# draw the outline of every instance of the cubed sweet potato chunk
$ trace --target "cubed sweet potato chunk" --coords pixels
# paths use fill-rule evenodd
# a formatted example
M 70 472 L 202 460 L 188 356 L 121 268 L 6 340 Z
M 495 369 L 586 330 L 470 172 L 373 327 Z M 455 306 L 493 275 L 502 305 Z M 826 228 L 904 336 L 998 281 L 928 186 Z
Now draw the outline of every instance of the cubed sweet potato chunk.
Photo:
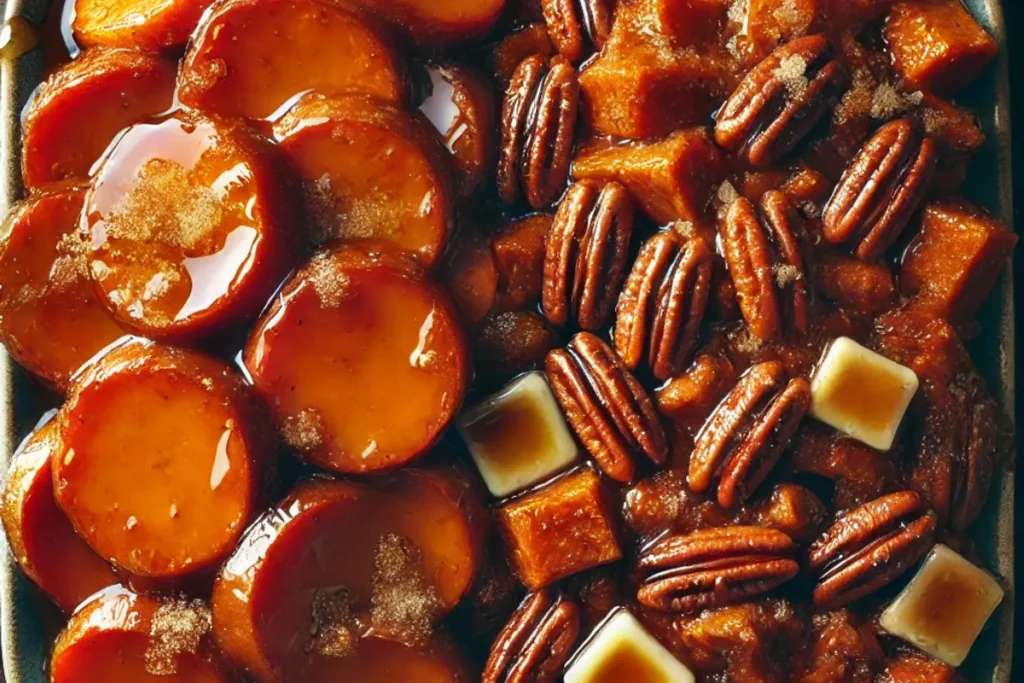
M 677 220 L 696 222 L 702 218 L 710 197 L 711 188 L 718 185 L 724 177 L 723 163 L 717 147 L 713 144 L 706 128 L 701 127 L 679 131 L 662 140 L 632 143 L 582 151 L 573 165 L 572 173 L 573 179 L 615 180 L 626 186 L 642 209 L 656 222 L 665 225 Z
M 629 4 L 620 4 L 620 16 L 629 10 L 634 32 L 638 29 L 655 33 L 668 39 L 674 47 L 682 47 L 706 43 L 708 35 L 715 35 L 724 20 L 732 0 L 640 0 Z
M 880 313 L 896 305 L 897 295 L 894 278 L 887 265 L 881 262 L 868 262 L 838 254 L 824 253 L 815 273 L 819 290 L 828 298 L 845 308 L 857 313 Z
M 520 62 L 534 54 L 539 54 L 545 57 L 550 57 L 555 55 L 557 51 L 551 41 L 544 23 L 537 22 L 530 24 L 519 30 L 508 35 L 494 46 L 488 58 L 488 65 L 498 84 L 503 88 L 507 87 L 514 73 Z
M 901 0 L 892 7 L 884 29 L 884 35 L 892 55 L 894 68 L 909 89 L 922 89 L 941 94 L 952 94 L 975 78 L 998 52 L 998 44 L 974 19 L 959 0 Z
M 484 385 L 499 385 L 518 374 L 541 366 L 546 355 L 560 343 L 560 335 L 542 315 L 532 310 L 519 310 L 490 315 L 482 321 L 472 347 L 477 380 Z
M 819 13 L 820 0 L 749 0 L 745 23 L 746 31 L 745 40 L 749 46 L 751 57 L 758 60 L 768 55 L 779 45 L 799 37 L 809 34 Z
M 535 304 L 540 298 L 543 276 L 546 238 L 551 228 L 552 218 L 551 214 L 536 214 L 510 222 L 503 231 L 491 238 L 491 246 L 499 272 L 498 298 L 496 304 L 498 311 L 504 311 L 523 308 Z
M 723 93 L 724 71 L 719 60 L 691 50 L 675 51 L 647 42 L 620 41 L 612 44 L 580 73 L 583 115 L 593 129 L 601 134 L 633 139 L 665 136 L 678 129 L 703 123 L 709 118 Z
M 921 230 L 908 247 L 904 255 L 900 275 L 901 289 L 908 295 L 918 295 L 920 303 L 956 324 L 970 321 L 995 284 L 1018 239 L 1005 225 L 966 202 L 929 204 L 922 213 Z
M 614 510 L 599 476 L 590 469 L 581 469 L 543 488 L 510 503 L 498 511 L 499 524 L 510 551 L 512 562 L 521 581 L 531 590 L 537 590 L 561 578 L 620 559 L 622 555 L 614 527 Z

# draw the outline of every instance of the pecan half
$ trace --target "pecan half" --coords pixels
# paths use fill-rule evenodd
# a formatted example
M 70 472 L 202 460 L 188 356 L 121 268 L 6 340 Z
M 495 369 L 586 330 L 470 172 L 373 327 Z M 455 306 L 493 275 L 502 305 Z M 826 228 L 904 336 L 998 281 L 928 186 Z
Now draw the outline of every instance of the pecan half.
M 576 335 L 565 348 L 550 352 L 546 360 L 546 373 L 554 393 L 576 435 L 598 465 L 610 478 L 623 482 L 632 481 L 635 470 L 633 454 L 639 451 L 652 461 L 661 465 L 667 457 L 667 439 L 658 415 L 649 396 L 608 345 L 591 333 L 583 332 Z
M 785 383 L 785 367 L 781 361 L 770 361 L 754 366 L 743 375 L 733 389 L 719 405 L 698 434 L 690 460 L 687 480 L 691 489 L 698 493 L 705 491 L 718 479 L 717 500 L 723 507 L 731 508 L 744 501 L 764 480 L 778 461 L 809 407 L 811 395 L 809 383 L 801 377 Z
M 779 47 L 746 75 L 718 113 L 714 133 L 716 142 L 722 147 L 741 156 L 754 166 L 769 165 L 793 149 L 809 132 L 837 97 L 844 81 L 844 72 L 829 41 L 824 36 L 816 35 L 797 39 Z
M 695 348 L 709 298 L 713 259 L 711 250 L 702 238 L 685 238 L 672 229 L 656 234 L 645 243 L 633 265 L 619 299 L 613 338 L 617 351 L 628 368 L 635 370 L 644 358 L 656 378 L 666 380 L 678 374 Z
M 937 520 L 934 512 L 925 510 L 921 496 L 909 490 L 886 495 L 864 504 L 841 517 L 812 544 L 808 552 L 809 570 L 819 577 L 813 593 L 814 604 L 832 610 L 869 594 L 893 581 L 919 560 L 932 546 Z
M 602 186 L 595 181 L 584 180 L 571 185 L 560 204 L 547 239 L 542 294 L 542 309 L 547 319 L 558 326 L 574 321 L 583 329 L 594 330 L 604 326 L 611 312 L 625 273 L 634 222 L 634 207 L 626 188 L 612 181 Z
M 774 341 L 782 336 L 783 320 L 788 320 L 796 332 L 802 334 L 807 331 L 809 312 L 808 278 L 796 236 L 800 219 L 790 200 L 780 191 L 771 191 L 762 196 L 759 215 L 750 201 L 741 196 L 732 202 L 720 227 L 724 257 L 733 283 L 740 308 L 752 334 L 763 341 Z
M 795 577 L 799 571 L 795 544 L 789 536 L 777 530 L 753 525 L 702 529 L 686 535 L 668 537 L 658 542 L 639 557 L 638 568 L 646 578 L 636 594 L 639 602 L 651 608 L 672 612 L 688 613 L 743 601 L 766 592 Z
M 882 126 L 857 152 L 842 176 L 822 215 L 822 226 L 825 239 L 834 244 L 850 244 L 856 257 L 864 260 L 875 260 L 881 257 L 895 242 L 924 199 L 936 167 L 937 155 L 934 140 L 922 134 L 909 119 L 896 119 Z
M 581 625 L 580 609 L 576 603 L 544 591 L 529 595 L 516 610 L 493 644 L 480 683 L 552 683 L 559 678 L 563 666 L 577 643 Z
M 505 96 L 502 111 L 502 138 L 497 171 L 497 184 L 501 200 L 507 204 L 515 204 L 524 199 L 532 208 L 541 209 L 551 204 L 562 191 L 568 176 L 572 155 L 579 98 L 578 73 L 564 57 L 556 56 L 549 61 L 541 55 L 534 55 L 524 60 L 516 69 Z
M 561 54 L 574 63 L 578 63 L 593 52 L 600 51 L 611 32 L 613 13 L 612 0 L 542 0 L 542 9 L 548 32 L 552 42 Z

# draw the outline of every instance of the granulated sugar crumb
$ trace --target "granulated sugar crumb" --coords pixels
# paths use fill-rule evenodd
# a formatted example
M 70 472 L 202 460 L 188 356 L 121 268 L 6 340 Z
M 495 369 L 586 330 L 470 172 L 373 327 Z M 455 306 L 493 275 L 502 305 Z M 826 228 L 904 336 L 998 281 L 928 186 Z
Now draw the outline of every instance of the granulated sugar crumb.
M 287 444 L 294 448 L 302 450 L 312 449 L 322 445 L 324 438 L 324 426 L 320 412 L 314 409 L 307 408 L 292 416 L 287 417 L 282 428 L 282 434 Z
M 344 657 L 354 653 L 356 646 L 356 635 L 353 631 L 354 622 L 351 612 L 349 591 L 343 587 L 317 589 L 314 593 L 311 608 L 310 639 L 306 646 L 306 651 L 330 657 Z
M 78 283 L 89 279 L 87 255 L 88 248 L 83 235 L 77 231 L 72 231 L 61 236 L 56 245 L 55 249 L 58 256 L 52 265 L 48 280 L 48 287 L 51 291 L 60 292 L 66 291 Z
M 340 306 L 346 296 L 350 282 L 348 277 L 333 267 L 330 262 L 330 255 L 326 252 L 322 252 L 311 260 L 307 269 L 307 275 L 318 297 L 323 308 L 336 308 Z
M 900 91 L 890 84 L 883 83 L 876 88 L 872 96 L 870 112 L 871 117 L 877 120 L 888 120 L 897 116 L 920 104 L 923 98 L 923 93 L 917 92 L 908 94 Z
M 796 266 L 789 264 L 773 264 L 773 272 L 776 283 L 780 288 L 784 288 L 793 282 L 802 278 L 802 274 Z
M 782 81 L 790 98 L 797 98 L 804 94 L 809 84 L 806 74 L 808 64 L 804 57 L 794 54 L 782 60 L 772 75 Z
M 753 335 L 745 328 L 733 337 L 733 341 L 736 349 L 742 353 L 749 354 L 753 354 L 760 350 L 762 346 L 762 341 Z
M 749 8 L 749 0 L 733 0 L 733 1 L 728 10 L 728 18 L 730 22 L 741 25 L 745 24 L 747 15 Z
M 441 605 L 435 589 L 426 582 L 419 549 L 406 539 L 392 532 L 381 538 L 376 551 L 371 600 L 370 620 L 373 627 L 411 646 L 424 645 L 431 635 L 434 617 L 440 612 Z
M 144 654 L 144 663 L 146 671 L 155 676 L 165 676 L 177 673 L 178 658 L 184 654 L 197 654 L 202 638 L 211 632 L 212 624 L 212 617 L 209 607 L 201 600 L 174 600 L 161 605 L 154 615 L 151 623 L 149 644 Z
M 719 187 L 716 194 L 717 200 L 721 206 L 725 207 L 729 206 L 740 196 L 735 188 L 729 181 L 724 181 Z
M 780 4 L 773 12 L 773 16 L 777 22 L 784 27 L 793 31 L 806 27 L 813 18 L 812 12 L 802 11 L 797 5 L 795 0 L 783 0 Z
M 672 223 L 671 228 L 673 231 L 682 237 L 688 239 L 693 239 L 697 237 L 697 232 L 693 222 L 680 220 Z

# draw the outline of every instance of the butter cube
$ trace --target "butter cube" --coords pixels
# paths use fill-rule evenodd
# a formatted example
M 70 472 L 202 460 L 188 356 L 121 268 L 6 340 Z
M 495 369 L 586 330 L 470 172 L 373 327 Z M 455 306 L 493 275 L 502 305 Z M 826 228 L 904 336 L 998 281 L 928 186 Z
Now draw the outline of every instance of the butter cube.
M 460 414 L 458 428 L 488 489 L 495 497 L 502 498 L 537 484 L 566 469 L 577 460 L 578 449 L 563 415 L 542 373 L 531 372 L 513 381 L 496 394 Z
M 637 619 L 625 608 L 612 613 L 572 658 L 564 675 L 564 683 L 595 683 L 639 681 L 655 683 L 694 683 L 695 675 L 651 635 Z
M 881 616 L 879 623 L 886 631 L 907 641 L 932 656 L 955 668 L 963 662 L 985 623 L 1002 600 L 1005 593 L 994 578 L 945 545 L 938 544 L 932 550 L 913 579 Z
M 812 379 L 812 397 L 810 413 L 814 418 L 880 451 L 888 451 L 892 446 L 897 430 L 910 403 L 919 386 L 918 378 L 913 371 L 878 354 L 845 337 L 840 337 L 832 342 Z

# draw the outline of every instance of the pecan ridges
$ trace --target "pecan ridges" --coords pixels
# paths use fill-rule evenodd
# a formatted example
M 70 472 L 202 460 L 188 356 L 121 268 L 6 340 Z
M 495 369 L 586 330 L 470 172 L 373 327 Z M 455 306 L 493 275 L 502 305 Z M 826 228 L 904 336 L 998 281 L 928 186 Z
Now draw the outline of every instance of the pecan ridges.
M 663 463 L 667 456 L 667 440 L 658 415 L 650 398 L 641 385 L 606 344 L 591 333 L 583 332 L 576 335 L 565 348 L 548 353 L 545 369 L 551 387 L 570 424 L 581 442 L 605 474 L 617 481 L 630 482 L 635 474 L 634 454 L 639 452 L 655 463 Z
M 492 647 L 480 683 L 552 683 L 557 680 L 578 639 L 581 623 L 579 606 L 563 597 L 553 596 L 548 590 L 528 595 L 516 610 L 498 635 Z
M 523 200 L 536 209 L 547 208 L 561 193 L 567 180 L 572 156 L 579 99 L 578 73 L 564 57 L 556 56 L 549 62 L 542 55 L 532 55 L 519 64 L 507 89 L 502 110 L 502 138 L 497 171 L 497 184 L 501 200 L 507 204 L 515 204 Z
M 809 314 L 808 278 L 796 235 L 800 219 L 790 200 L 780 191 L 771 191 L 762 196 L 759 213 L 748 199 L 739 196 L 730 206 L 720 228 L 724 257 L 735 289 L 738 303 L 751 334 L 764 341 L 774 341 L 782 336 L 784 325 L 787 320 L 795 332 L 802 334 L 807 331 Z
M 797 39 L 779 47 L 747 74 L 717 114 L 714 136 L 718 145 L 739 155 L 755 166 L 769 165 L 793 149 L 810 131 L 838 95 L 844 79 L 844 72 L 829 41 L 824 36 L 816 35 Z
M 882 126 L 860 149 L 848 166 L 824 209 L 822 221 L 823 236 L 832 244 L 849 244 L 858 258 L 869 261 L 879 259 L 893 245 L 924 199 L 934 173 L 937 159 L 936 147 L 932 139 L 923 135 L 909 119 L 896 119 Z
M 656 378 L 666 380 L 678 374 L 696 346 L 702 320 L 708 303 L 712 270 L 712 252 L 703 239 L 683 237 L 672 229 L 655 235 L 644 244 L 625 283 L 618 303 L 614 335 L 615 348 L 627 367 L 634 371 L 644 359 Z
M 625 273 L 634 221 L 634 208 L 628 192 L 619 183 L 611 182 L 602 186 L 595 181 L 583 180 L 571 186 L 560 204 L 547 239 L 542 294 L 542 311 L 554 325 L 564 325 L 574 320 L 582 329 L 595 330 L 605 325 L 612 310 Z
M 799 571 L 795 544 L 787 534 L 771 528 L 752 526 L 701 529 L 686 535 L 672 536 L 662 540 L 641 555 L 637 567 L 645 578 L 637 594 L 639 602 L 651 608 L 672 612 L 688 613 L 746 600 L 766 592 L 795 577 Z
M 731 508 L 744 501 L 764 480 L 778 461 L 804 416 L 810 404 L 810 385 L 804 378 L 796 378 L 786 383 L 784 365 L 778 361 L 769 361 L 753 367 L 744 374 L 734 388 L 719 405 L 698 434 L 690 460 L 687 480 L 692 490 L 698 493 L 708 490 L 718 478 L 717 500 L 723 507 Z
M 552 42 L 561 54 L 574 63 L 578 63 L 594 51 L 600 51 L 611 32 L 613 13 L 613 0 L 542 0 L 542 9 L 549 36 Z
M 829 609 L 838 608 L 873 592 L 893 581 L 918 561 L 931 547 L 937 520 L 934 512 L 925 510 L 920 496 L 908 490 L 882 496 L 851 511 L 840 518 L 811 545 L 808 554 L 808 569 L 819 578 L 813 593 L 815 605 Z

